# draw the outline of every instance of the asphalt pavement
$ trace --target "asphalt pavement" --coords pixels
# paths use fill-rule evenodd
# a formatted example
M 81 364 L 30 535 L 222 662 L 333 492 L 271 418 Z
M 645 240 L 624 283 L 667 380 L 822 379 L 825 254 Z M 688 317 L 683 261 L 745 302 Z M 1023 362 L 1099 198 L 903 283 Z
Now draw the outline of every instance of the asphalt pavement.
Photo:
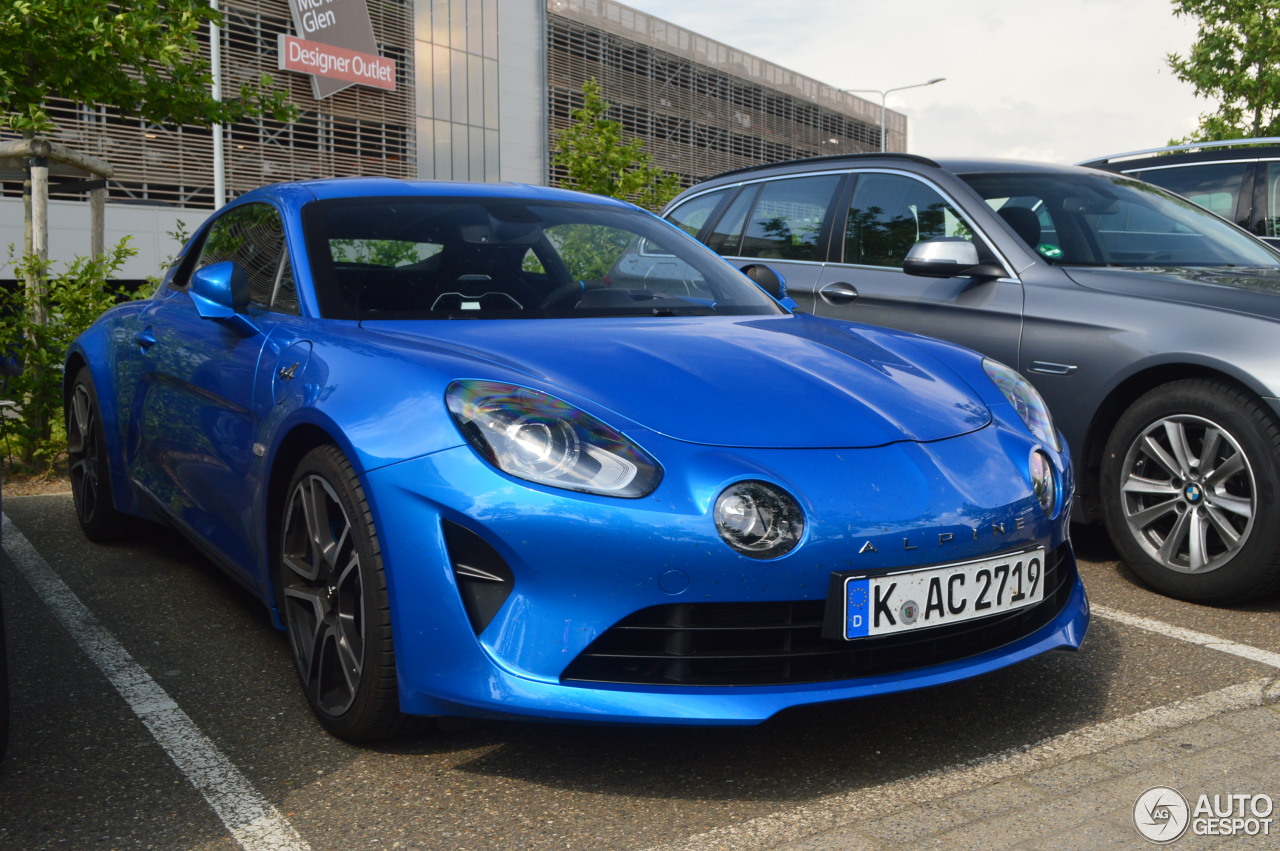
M 13 698 L 12 739 L 0 772 L 0 848 L 315 849 L 580 849 L 1150 848 L 1144 829 L 1176 849 L 1275 847 L 1280 813 L 1259 814 L 1280 797 L 1280 600 L 1222 609 L 1171 601 L 1141 588 L 1095 535 L 1076 536 L 1095 617 L 1082 651 L 1051 654 L 974 680 L 913 693 L 786 712 L 758 727 L 698 729 L 590 727 L 527 723 L 497 723 L 451 732 L 423 732 L 378 748 L 356 748 L 327 736 L 312 720 L 295 682 L 286 645 L 261 606 L 176 537 L 160 529 L 127 546 L 86 544 L 76 528 L 68 495 L 5 498 L 4 555 L 0 556 Z

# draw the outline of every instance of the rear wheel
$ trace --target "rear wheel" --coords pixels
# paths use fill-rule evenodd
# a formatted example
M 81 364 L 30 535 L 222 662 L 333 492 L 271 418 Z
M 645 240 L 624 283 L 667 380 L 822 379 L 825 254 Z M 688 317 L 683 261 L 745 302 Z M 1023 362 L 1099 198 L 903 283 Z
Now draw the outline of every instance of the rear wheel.
M 1280 523 L 1274 522 L 1280 503 L 1280 425 L 1262 403 L 1226 382 L 1208 378 L 1168 383 L 1141 396 L 1120 418 L 1106 446 L 1101 473 L 1101 492 L 1108 531 L 1122 557 L 1140 578 L 1164 594 L 1196 602 L 1232 602 L 1262 596 L 1280 589 Z
M 78 521 L 86 537 L 97 542 L 108 542 L 120 539 L 130 526 L 130 519 L 115 508 L 111 491 L 105 438 L 98 401 L 90 370 L 86 365 L 77 372 L 65 410 L 68 447 L 69 477 Z
M 281 528 L 278 573 L 281 607 L 299 677 L 309 703 L 323 726 L 336 736 L 356 742 L 379 741 L 398 734 L 408 720 L 400 713 L 388 594 L 377 536 L 364 492 L 350 464 L 337 448 L 326 444 L 304 455 L 291 480 Z

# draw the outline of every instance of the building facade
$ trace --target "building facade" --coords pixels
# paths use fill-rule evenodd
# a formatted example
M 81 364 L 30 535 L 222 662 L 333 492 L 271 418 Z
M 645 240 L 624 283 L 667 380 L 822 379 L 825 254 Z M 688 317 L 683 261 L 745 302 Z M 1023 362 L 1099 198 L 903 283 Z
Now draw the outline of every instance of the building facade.
M 729 169 L 776 161 L 880 149 L 880 107 L 870 102 L 612 0 L 549 0 L 547 25 L 548 109 L 552 147 L 556 132 L 570 124 L 570 111 L 582 105 L 581 84 L 594 78 L 628 135 L 643 139 L 657 167 L 679 175 L 685 186 Z M 890 111 L 886 115 L 888 150 L 905 150 L 906 116 Z
M 310 75 L 282 68 L 282 36 L 308 37 L 302 10 L 316 8 L 321 0 L 222 0 L 225 24 L 218 32 L 224 92 L 267 75 L 287 91 L 300 114 L 289 124 L 266 118 L 222 128 L 225 193 L 232 198 L 264 183 L 326 176 L 367 175 L 555 184 L 548 164 L 558 131 L 568 125 L 586 79 L 594 79 L 628 134 L 643 139 L 657 166 L 678 174 L 685 185 L 724 170 L 757 163 L 880 148 L 880 107 L 859 98 L 611 0 L 346 0 L 365 5 L 379 56 L 395 65 L 393 86 L 352 85 L 320 98 Z M 208 128 L 158 125 L 121 115 L 114 108 L 65 102 L 51 104 L 59 142 L 111 164 L 117 175 L 108 185 L 107 243 L 129 235 L 139 253 L 122 275 L 133 280 L 153 275 L 180 246 L 176 237 L 195 228 L 217 206 L 213 134 Z M 87 253 L 87 219 L 82 189 L 51 186 L 50 249 L 55 260 Z M 0 245 L 22 244 L 21 174 L 0 174 Z M 906 118 L 892 111 L 886 115 L 888 149 L 905 150 Z

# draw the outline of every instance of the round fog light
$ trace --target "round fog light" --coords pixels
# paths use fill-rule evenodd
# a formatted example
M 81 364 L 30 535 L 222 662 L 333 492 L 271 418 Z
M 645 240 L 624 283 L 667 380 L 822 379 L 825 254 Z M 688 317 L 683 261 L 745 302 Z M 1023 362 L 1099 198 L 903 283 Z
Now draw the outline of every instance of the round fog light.
M 1042 450 L 1036 450 L 1031 453 L 1030 464 L 1030 474 L 1033 491 L 1044 513 L 1049 516 L 1053 516 L 1057 502 L 1057 490 L 1052 462 Z
M 714 517 L 718 532 L 728 545 L 736 551 L 752 558 L 763 559 L 777 558 L 791 551 L 800 541 L 804 528 L 804 513 L 794 498 L 785 491 L 773 485 L 758 481 L 744 481 L 732 485 L 720 494 L 715 504 Z

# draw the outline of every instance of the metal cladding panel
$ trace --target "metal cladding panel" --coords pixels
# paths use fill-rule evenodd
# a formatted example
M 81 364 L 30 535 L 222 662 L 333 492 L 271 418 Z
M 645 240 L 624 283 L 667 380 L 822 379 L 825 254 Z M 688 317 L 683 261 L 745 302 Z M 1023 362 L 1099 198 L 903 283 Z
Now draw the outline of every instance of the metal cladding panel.
M 285 89 L 301 114 L 296 122 L 285 124 L 266 117 L 225 128 L 227 195 L 232 198 L 266 183 L 339 175 L 417 176 L 414 131 L 413 3 L 399 0 L 367 0 L 378 52 L 396 63 L 396 91 L 356 85 L 323 100 L 314 99 L 310 75 L 277 70 L 278 34 L 295 34 L 287 0 L 238 0 L 223 3 L 222 56 L 224 94 L 232 97 L 241 84 L 268 74 L 276 87 Z M 122 115 L 113 107 L 54 100 L 49 111 L 58 128 L 52 137 L 80 152 L 110 162 L 117 176 L 109 182 L 109 200 L 204 208 L 213 206 L 213 141 L 209 128 L 159 125 Z M 58 193 L 55 185 L 50 197 L 82 198 L 80 193 Z M 4 185 L 5 195 L 21 192 L 17 182 Z M 201 32 L 202 52 L 208 56 L 208 30 Z

